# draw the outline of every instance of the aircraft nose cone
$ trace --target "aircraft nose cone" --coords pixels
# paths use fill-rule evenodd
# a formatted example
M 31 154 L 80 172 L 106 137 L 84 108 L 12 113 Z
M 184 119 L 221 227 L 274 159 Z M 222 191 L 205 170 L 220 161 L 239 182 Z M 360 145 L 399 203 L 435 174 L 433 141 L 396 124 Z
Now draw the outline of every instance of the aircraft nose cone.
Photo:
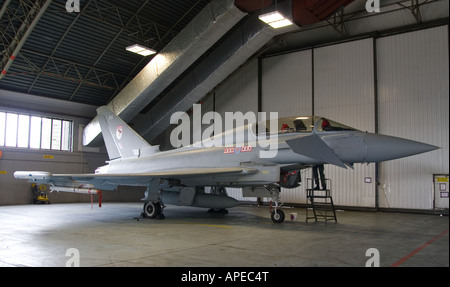
M 415 141 L 390 136 L 375 134 L 366 134 L 365 140 L 367 147 L 367 152 L 366 161 L 370 162 L 374 161 L 375 162 L 385 161 L 414 155 L 438 149 L 438 147 L 431 145 Z

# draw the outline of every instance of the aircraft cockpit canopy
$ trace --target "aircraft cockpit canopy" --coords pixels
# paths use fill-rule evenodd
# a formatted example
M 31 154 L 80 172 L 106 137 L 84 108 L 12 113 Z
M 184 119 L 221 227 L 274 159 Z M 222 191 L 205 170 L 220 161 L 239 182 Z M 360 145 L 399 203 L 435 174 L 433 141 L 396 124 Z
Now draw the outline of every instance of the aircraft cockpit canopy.
M 278 118 L 278 129 L 274 131 L 271 130 L 271 125 L 270 121 L 260 122 L 254 126 L 253 130 L 258 130 L 258 134 L 264 133 L 275 134 L 298 133 L 311 133 L 314 129 L 318 132 L 337 131 L 344 131 L 342 130 L 351 131 L 355 129 L 340 123 L 333 121 L 329 119 L 317 116 L 307 116 L 303 117 L 294 117 Z

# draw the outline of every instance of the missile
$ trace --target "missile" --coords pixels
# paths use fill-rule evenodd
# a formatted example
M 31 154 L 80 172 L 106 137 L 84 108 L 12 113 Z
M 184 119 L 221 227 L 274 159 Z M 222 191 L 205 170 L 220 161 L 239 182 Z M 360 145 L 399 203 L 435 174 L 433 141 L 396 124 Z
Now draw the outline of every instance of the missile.
M 99 196 L 99 207 L 101 207 L 102 201 L 102 196 L 101 191 L 96 189 L 90 188 L 82 188 L 68 187 L 50 186 L 50 189 L 52 193 L 53 191 L 60 192 L 65 192 L 82 194 L 86 194 L 91 195 L 91 205 L 93 200 L 92 196 L 95 194 L 98 194 Z
M 55 191 L 58 192 L 67 192 L 83 194 L 87 194 L 91 195 L 96 194 L 101 194 L 101 191 L 96 189 L 90 188 L 80 188 L 64 187 L 54 186 L 50 186 L 51 192 Z

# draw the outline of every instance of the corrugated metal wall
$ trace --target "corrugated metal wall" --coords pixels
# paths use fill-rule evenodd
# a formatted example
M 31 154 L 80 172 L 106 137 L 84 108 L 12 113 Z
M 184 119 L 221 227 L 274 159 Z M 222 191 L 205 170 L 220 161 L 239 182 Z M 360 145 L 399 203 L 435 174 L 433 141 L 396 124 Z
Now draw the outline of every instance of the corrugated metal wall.
M 426 154 L 379 164 L 379 207 L 425 209 L 433 209 L 433 173 L 448 174 L 449 111 L 448 25 L 429 29 L 375 39 L 371 38 L 264 58 L 261 67 L 261 107 L 263 112 L 278 111 L 280 117 L 291 115 L 317 115 L 324 116 L 364 131 L 374 132 L 377 123 L 376 108 L 378 108 L 378 132 L 424 142 L 442 147 L 442 149 Z M 376 164 L 356 164 L 353 171 L 326 165 L 326 176 L 332 180 L 332 191 L 335 204 L 345 206 L 376 207 Z M 240 69 L 215 89 L 215 110 L 222 114 L 226 111 L 258 111 L 258 64 L 255 60 Z M 302 171 L 304 186 L 291 190 L 283 189 L 281 195 L 283 201 L 287 203 L 306 203 L 305 187 L 307 178 L 312 176 L 310 170 Z M 228 194 L 243 200 L 239 189 L 230 189 Z M 370 178 L 372 183 L 365 183 L 365 178 Z
M 314 49 L 314 105 L 315 115 L 327 117 L 342 123 L 364 131 L 374 132 L 375 127 L 374 86 L 373 39 L 367 39 Z M 366 165 L 356 164 L 353 170 L 347 170 L 331 165 L 325 165 L 326 177 L 332 180 L 332 191 L 334 203 L 338 205 L 375 207 L 375 164 Z M 365 176 L 372 178 L 372 183 L 364 183 Z
M 262 112 L 278 112 L 279 117 L 284 117 L 296 115 L 312 115 L 313 86 L 312 53 L 311 49 L 298 52 L 266 58 L 262 62 L 262 81 L 261 85 L 262 93 L 261 102 Z M 294 189 L 281 189 L 281 198 L 283 202 L 306 203 L 306 189 L 303 185 Z M 309 171 L 302 171 L 302 178 L 306 180 L 306 178 L 311 176 Z
M 393 135 L 432 144 L 442 148 L 432 152 L 403 159 L 382 163 L 380 167 L 380 181 L 383 189 L 380 195 L 380 207 L 426 209 L 433 209 L 433 174 L 449 174 L 449 90 L 448 25 L 435 28 L 377 39 L 378 80 L 379 88 L 379 132 L 384 134 Z
M 363 130 L 374 131 L 374 78 L 373 55 L 373 40 L 364 40 L 297 52 L 263 59 L 262 88 L 262 105 L 263 111 L 278 111 L 280 117 L 296 115 L 309 115 L 313 114 L 327 117 L 350 125 Z M 373 207 L 375 203 L 375 172 L 373 164 L 368 166 L 364 165 L 356 165 L 354 170 L 348 170 L 328 165 L 326 167 L 326 176 L 331 179 L 335 203 L 340 205 L 363 206 Z M 306 170 L 302 172 L 303 185 L 295 189 L 282 189 L 281 197 L 284 202 L 299 203 L 306 203 L 306 180 L 311 177 L 311 170 Z M 372 177 L 372 184 L 364 183 L 364 177 Z
M 238 111 L 245 113 L 249 111 L 256 112 L 258 111 L 258 63 L 256 59 L 240 68 L 237 72 L 233 73 L 226 81 L 226 84 L 219 85 L 215 91 L 215 111 L 219 113 L 224 118 L 226 112 L 233 112 Z
M 264 59 L 262 65 L 262 112 L 278 112 L 280 118 L 294 115 L 312 115 L 312 67 L 311 50 L 307 50 L 268 58 Z

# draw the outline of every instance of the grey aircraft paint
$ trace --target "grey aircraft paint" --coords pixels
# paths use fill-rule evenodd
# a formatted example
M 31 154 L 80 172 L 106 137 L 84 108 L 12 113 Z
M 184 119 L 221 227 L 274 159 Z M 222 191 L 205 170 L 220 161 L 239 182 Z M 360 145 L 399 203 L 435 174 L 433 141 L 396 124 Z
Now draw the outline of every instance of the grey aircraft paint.
M 52 190 L 92 194 L 102 190 L 106 191 L 116 189 L 119 185 L 138 186 L 146 186 L 143 216 L 163 218 L 163 208 L 168 204 L 209 208 L 220 211 L 236 206 L 238 202 L 226 194 L 224 187 L 239 187 L 256 190 L 261 194 L 274 199 L 275 207 L 271 219 L 278 223 L 283 221 L 284 215 L 279 207 L 279 199 L 280 185 L 287 188 L 299 186 L 297 182 L 287 184 L 282 182 L 286 173 L 320 164 L 331 164 L 346 168 L 356 163 L 380 162 L 409 156 L 434 150 L 435 146 L 395 137 L 359 131 L 344 125 L 319 117 L 295 117 L 279 119 L 278 123 L 284 127 L 297 127 L 274 131 L 267 130 L 263 133 L 258 134 L 253 124 L 237 128 L 246 130 L 246 140 L 238 138 L 224 147 L 221 144 L 223 139 L 222 134 L 196 144 L 168 151 L 161 152 L 158 146 L 151 146 L 122 120 L 106 107 L 100 107 L 97 111 L 100 125 L 110 160 L 106 165 L 98 168 L 94 174 L 77 174 L 60 175 L 39 171 L 17 171 L 14 175 L 16 179 L 25 179 L 37 184 L 49 184 Z M 267 146 L 251 145 L 261 138 L 267 139 L 269 133 L 276 136 L 268 139 L 278 143 L 268 148 L 276 147 L 274 157 L 261 157 L 261 151 L 267 151 Z M 205 193 L 205 187 L 211 187 L 211 193 Z M 305 122 L 299 126 L 299 119 Z

